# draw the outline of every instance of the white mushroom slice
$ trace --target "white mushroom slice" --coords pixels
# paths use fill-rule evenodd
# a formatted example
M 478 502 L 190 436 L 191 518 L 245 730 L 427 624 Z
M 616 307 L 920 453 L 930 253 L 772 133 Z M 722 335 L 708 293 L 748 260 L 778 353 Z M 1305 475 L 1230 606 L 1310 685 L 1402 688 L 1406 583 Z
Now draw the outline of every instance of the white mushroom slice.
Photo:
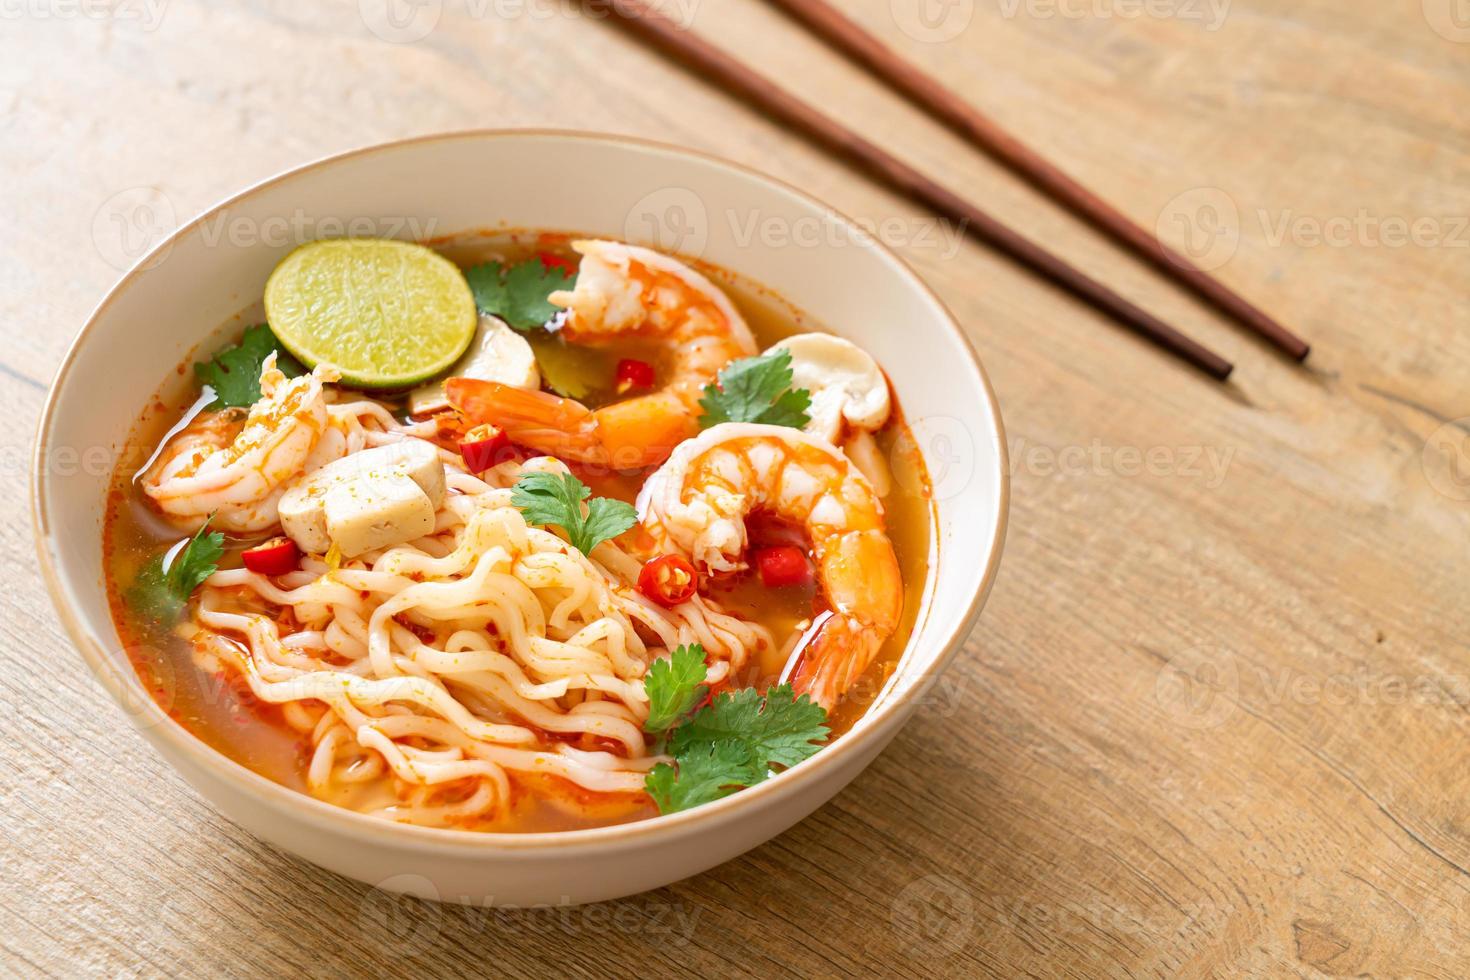
M 829 334 L 808 333 L 789 337 L 773 346 L 770 350 L 787 349 L 792 355 L 793 387 L 809 389 L 812 399 L 806 432 L 836 445 L 840 442 L 845 424 L 860 430 L 875 431 L 882 427 L 890 415 L 891 405 L 887 382 L 873 357 L 851 342 Z
M 873 487 L 875 493 L 880 497 L 887 497 L 891 491 L 892 483 L 889 468 L 883 453 L 872 433 L 865 430 L 858 430 L 850 435 L 841 447 L 848 457 Z
M 526 339 L 497 317 L 482 313 L 476 334 L 465 354 L 447 373 L 447 377 L 468 377 L 533 390 L 540 389 L 540 377 L 534 353 Z M 441 381 L 424 385 L 409 392 L 409 411 L 415 415 L 424 415 L 450 407 Z
M 305 552 L 323 555 L 334 543 L 345 558 L 411 541 L 434 531 L 436 512 L 445 497 L 445 471 L 435 445 L 413 438 L 352 454 L 320 468 L 294 484 L 282 497 L 278 509 L 284 531 Z

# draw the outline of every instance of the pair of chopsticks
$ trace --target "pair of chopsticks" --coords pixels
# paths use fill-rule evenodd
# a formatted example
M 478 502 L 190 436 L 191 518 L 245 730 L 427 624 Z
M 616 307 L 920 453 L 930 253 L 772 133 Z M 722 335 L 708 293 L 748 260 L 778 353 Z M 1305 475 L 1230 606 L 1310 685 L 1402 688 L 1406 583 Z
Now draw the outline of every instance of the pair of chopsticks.
M 959 223 L 978 238 L 1215 379 L 1224 381 L 1232 371 L 1231 363 L 1010 228 L 965 199 L 824 114 L 660 13 L 647 0 L 607 0 L 607 6 L 642 39 L 781 121 L 941 216 Z M 769 0 L 822 39 L 982 149 L 993 154 L 1060 203 L 1087 220 L 1297 360 L 1307 357 L 1309 346 L 1276 321 L 1161 242 L 932 79 L 901 58 L 823 0 Z

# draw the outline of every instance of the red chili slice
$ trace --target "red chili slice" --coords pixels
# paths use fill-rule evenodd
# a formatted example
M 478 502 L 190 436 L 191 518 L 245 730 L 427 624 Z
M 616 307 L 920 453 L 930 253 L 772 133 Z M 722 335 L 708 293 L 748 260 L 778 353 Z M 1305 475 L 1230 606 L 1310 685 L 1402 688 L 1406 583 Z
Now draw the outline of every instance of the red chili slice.
M 641 360 L 626 358 L 619 361 L 616 370 L 616 390 L 620 395 L 634 389 L 644 390 L 653 388 L 656 382 L 655 370 L 653 366 Z
M 812 581 L 813 573 L 811 565 L 804 551 L 796 546 L 781 545 L 764 548 L 755 553 L 754 559 L 762 584 L 768 588 L 778 588 L 807 585 Z
M 687 559 L 677 555 L 664 555 L 646 563 L 640 573 L 638 581 L 639 590 L 650 599 L 662 606 L 671 607 L 689 600 L 697 591 L 699 582 L 697 571 Z
M 300 561 L 300 551 L 294 541 L 285 537 L 277 537 L 265 543 L 246 550 L 241 555 L 246 568 L 253 572 L 269 576 L 277 576 L 298 570 Z
M 467 469 L 474 473 L 480 473 L 504 461 L 505 451 L 509 445 L 509 439 L 505 432 L 497 426 L 488 423 L 476 426 L 467 432 L 465 438 L 459 445 L 459 450 Z
M 565 257 L 548 252 L 538 252 L 537 257 L 546 269 L 561 269 L 570 274 L 574 274 L 578 271 L 573 261 Z

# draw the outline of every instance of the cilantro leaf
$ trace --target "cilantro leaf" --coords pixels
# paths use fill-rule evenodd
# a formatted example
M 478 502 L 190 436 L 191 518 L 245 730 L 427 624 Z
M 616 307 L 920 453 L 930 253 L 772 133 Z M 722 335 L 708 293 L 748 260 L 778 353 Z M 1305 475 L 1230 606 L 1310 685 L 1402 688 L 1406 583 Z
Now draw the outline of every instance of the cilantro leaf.
M 668 763 L 660 763 L 649 772 L 645 780 L 645 788 L 662 813 L 676 812 L 720 799 L 763 778 L 764 771 L 753 758 L 748 747 L 737 741 L 724 741 L 700 745 L 679 757 L 677 770 Z
M 177 619 L 195 589 L 215 571 L 223 554 L 224 535 L 219 532 L 206 533 L 207 523 L 175 553 L 173 549 L 154 557 L 140 571 L 126 595 L 127 603 L 145 617 L 161 624 L 170 624 Z
M 478 308 L 485 313 L 498 315 L 516 330 L 525 332 L 542 327 L 561 310 L 546 299 L 552 292 L 569 287 L 575 281 L 576 273 L 561 265 L 548 265 L 539 259 L 532 259 L 507 267 L 497 260 L 472 267 L 465 274 Z
M 704 429 L 723 422 L 760 423 L 801 428 L 810 420 L 807 411 L 812 400 L 807 389 L 792 389 L 791 353 L 783 348 L 764 355 L 736 360 L 719 372 L 718 384 L 707 385 L 700 403 L 703 410 L 699 425 Z
M 763 412 L 757 421 L 767 424 L 803 429 L 810 420 L 808 410 L 811 405 L 811 393 L 806 389 L 788 389 L 779 396 L 767 410 Z
M 207 408 L 214 410 L 230 407 L 249 407 L 261 398 L 259 381 L 262 364 L 272 352 L 278 353 L 276 367 L 290 379 L 306 373 L 301 364 L 285 350 L 266 324 L 260 324 L 246 330 L 239 344 L 220 350 L 210 362 L 196 362 L 193 369 L 200 384 L 210 386 L 216 397 Z
M 741 742 L 762 765 L 792 766 L 815 754 L 828 733 L 825 710 L 806 695 L 796 698 L 790 684 L 771 687 L 764 696 L 751 689 L 722 693 L 689 721 L 675 730 L 672 741 L 675 758 L 700 745 L 729 740 Z
M 652 734 L 663 733 L 683 719 L 704 697 L 709 690 L 704 683 L 707 674 L 704 647 L 698 643 L 678 646 L 668 658 L 659 658 L 651 664 L 644 682 L 650 702 L 650 712 L 643 730 Z
M 627 503 L 607 498 L 594 498 L 587 504 L 587 513 L 583 515 L 582 502 L 590 496 L 591 490 L 572 474 L 531 473 L 522 477 L 512 489 L 512 504 L 521 510 L 526 521 L 531 524 L 559 526 L 565 531 L 572 545 L 585 554 L 589 554 L 597 544 L 615 537 L 633 526 L 638 521 L 635 509 Z
M 588 513 L 579 532 L 585 548 L 579 547 L 586 554 L 599 543 L 616 537 L 637 523 L 636 509 L 628 503 L 614 499 L 598 497 L 591 500 L 588 505 Z
M 522 476 L 512 490 L 512 504 L 521 510 L 526 521 L 531 524 L 561 526 L 569 532 L 581 523 L 580 502 L 591 494 L 589 489 L 572 475 L 536 472 Z
M 187 597 L 217 570 L 219 561 L 224 552 L 224 535 L 220 532 L 207 533 L 207 521 L 170 564 L 166 574 L 171 584 L 180 595 Z
M 675 764 L 661 763 L 648 774 L 644 786 L 663 814 L 717 800 L 733 791 L 732 787 L 750 787 L 767 779 L 773 766 L 790 767 L 817 753 L 828 734 L 826 711 L 805 695 L 797 698 L 789 685 L 772 686 L 763 696 L 752 688 L 719 694 L 710 704 L 674 729 L 669 745 Z M 677 674 L 681 665 L 670 662 L 669 676 Z M 657 687 L 674 686 L 669 682 L 659 681 Z M 652 699 L 654 683 L 647 681 Z

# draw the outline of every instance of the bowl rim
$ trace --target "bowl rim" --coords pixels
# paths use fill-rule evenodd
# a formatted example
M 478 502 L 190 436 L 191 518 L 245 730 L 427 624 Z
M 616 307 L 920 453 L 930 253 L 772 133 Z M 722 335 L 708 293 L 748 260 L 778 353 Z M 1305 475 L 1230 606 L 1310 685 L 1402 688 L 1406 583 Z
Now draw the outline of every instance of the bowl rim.
M 139 729 L 145 740 L 163 739 L 206 769 L 278 811 L 292 811 L 322 829 L 402 847 L 466 852 L 568 850 L 690 832 L 703 825 L 720 823 L 775 796 L 793 794 L 800 783 L 812 784 L 887 730 L 903 723 L 912 709 L 902 697 L 874 703 L 848 732 L 814 756 L 764 782 L 700 807 L 623 824 L 567 831 L 516 833 L 426 827 L 385 820 L 325 802 L 264 777 L 211 747 L 159 709 L 158 722 Z M 81 657 L 115 702 L 119 695 L 107 681 L 105 643 L 85 626 L 67 601 L 70 588 L 52 559 L 50 543 L 56 535 L 46 508 L 46 466 L 58 392 L 87 340 L 116 298 L 163 253 L 211 218 L 273 186 L 341 162 L 427 143 L 537 138 L 628 147 L 672 157 L 687 157 L 747 181 L 764 184 L 858 228 L 852 217 L 779 178 L 701 150 L 628 135 L 553 128 L 475 128 L 434 133 L 353 148 L 280 171 L 216 203 L 171 233 L 125 272 L 98 303 L 70 343 L 52 379 L 37 426 L 30 485 L 33 538 L 52 605 Z M 975 349 L 952 312 L 928 284 L 894 250 L 874 236 L 866 236 L 864 247 L 872 248 L 909 287 L 919 292 L 941 313 L 942 327 L 958 341 L 980 380 L 997 451 L 996 521 L 980 583 L 956 627 L 939 641 L 944 649 L 912 682 L 915 688 L 942 674 L 963 647 L 994 584 L 1007 532 L 1010 496 L 1010 472 L 1003 421 L 994 389 Z M 146 692 L 141 692 L 150 710 L 158 707 Z M 136 675 L 129 671 L 125 683 L 139 684 Z

